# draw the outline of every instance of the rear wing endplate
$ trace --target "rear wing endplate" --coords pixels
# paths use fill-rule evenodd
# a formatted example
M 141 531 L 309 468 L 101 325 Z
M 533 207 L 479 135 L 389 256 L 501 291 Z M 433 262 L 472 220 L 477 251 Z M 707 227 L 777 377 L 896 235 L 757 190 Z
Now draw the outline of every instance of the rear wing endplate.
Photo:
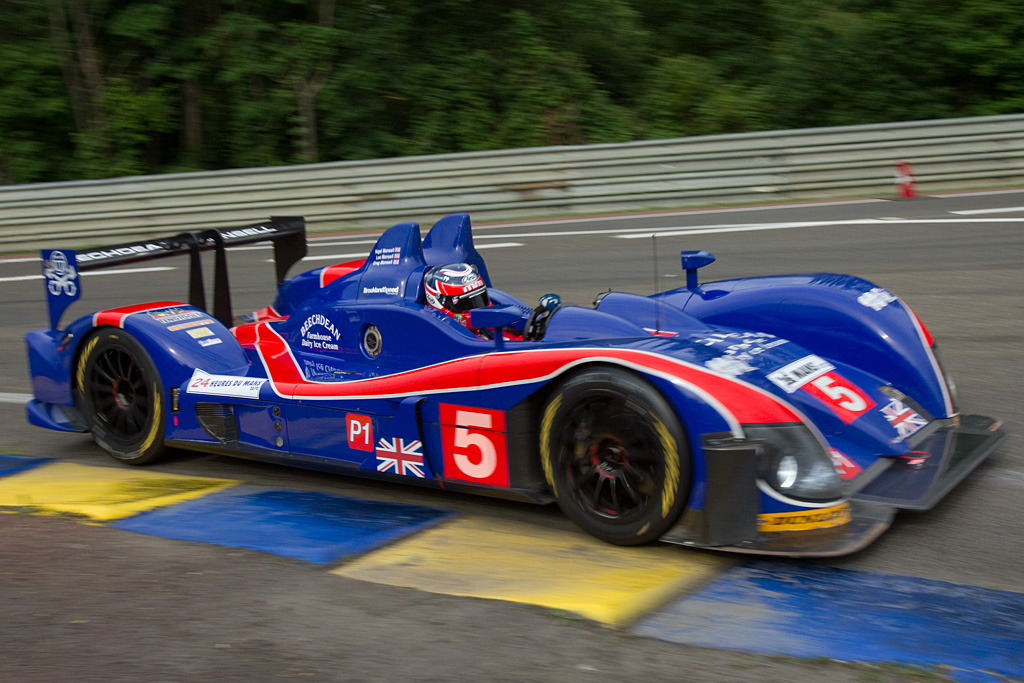
M 271 217 L 269 221 L 232 228 L 207 229 L 199 232 L 185 232 L 169 237 L 137 241 L 78 252 L 68 249 L 48 249 L 41 252 L 43 273 L 46 284 L 51 329 L 57 329 L 62 314 L 80 296 L 79 273 L 188 253 L 190 259 L 189 304 L 207 311 L 200 252 L 216 250 L 212 315 L 226 326 L 231 326 L 233 317 L 227 268 L 226 248 L 268 241 L 273 243 L 277 285 L 282 283 L 289 269 L 307 254 L 304 217 Z

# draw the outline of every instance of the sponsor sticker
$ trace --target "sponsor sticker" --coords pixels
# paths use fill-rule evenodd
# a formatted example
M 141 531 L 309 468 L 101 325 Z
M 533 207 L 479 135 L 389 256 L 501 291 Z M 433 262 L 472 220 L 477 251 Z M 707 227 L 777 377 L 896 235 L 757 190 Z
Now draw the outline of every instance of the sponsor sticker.
M 205 325 L 214 324 L 214 320 L 206 318 L 206 319 L 197 320 L 193 321 L 169 326 L 167 331 L 177 331 Z
M 861 294 L 858 298 L 858 302 L 862 305 L 874 309 L 872 310 L 880 311 L 890 303 L 894 301 L 898 298 L 885 289 L 877 287 Z
M 382 286 L 376 286 L 374 287 L 363 287 L 362 292 L 364 294 L 376 294 L 399 295 L 399 287 L 397 286 L 392 287 Z
M 195 339 L 213 336 L 214 332 L 207 327 L 204 327 L 196 329 L 191 329 L 187 330 L 188 335 Z
M 193 320 L 203 318 L 206 314 L 200 311 L 187 311 L 178 307 L 162 309 L 147 312 L 149 316 L 163 324 L 169 325 L 189 320 Z
M 475 483 L 503 487 L 509 487 L 509 477 L 506 446 L 505 415 L 503 411 L 444 404 L 440 404 L 441 430 L 445 477 Z
M 127 256 L 132 256 L 140 254 L 145 254 L 154 251 L 162 251 L 166 249 L 162 246 L 157 244 L 147 243 L 148 244 L 134 245 L 107 250 L 100 250 L 91 252 L 81 253 L 77 255 L 78 261 L 88 261 Z
M 754 370 L 755 368 L 744 361 L 737 358 L 726 356 L 711 359 L 705 362 L 705 366 L 714 371 L 722 374 L 735 377 L 747 372 Z
M 847 502 L 831 507 L 779 513 L 758 514 L 758 527 L 760 532 L 791 531 L 799 531 L 840 526 L 849 523 L 851 519 L 850 507 Z
M 862 470 L 859 465 L 837 449 L 829 448 L 829 455 L 841 478 L 845 481 L 855 478 Z
M 372 422 L 371 417 L 363 415 L 348 413 L 346 416 L 346 427 L 348 446 L 355 450 L 370 452 L 374 451 L 374 446 Z
M 743 361 L 749 361 L 768 350 L 786 344 L 788 340 L 779 338 L 772 334 L 756 332 L 723 332 L 693 339 L 695 343 L 720 349 L 725 356 L 734 357 Z
M 215 337 L 212 338 L 202 339 L 198 341 L 199 345 L 202 347 L 207 347 L 218 344 L 222 343 L 222 339 Z
M 196 369 L 186 388 L 186 393 L 246 398 L 257 398 L 262 387 L 269 380 L 258 378 L 250 378 L 234 376 L 214 375 Z
M 810 355 L 787 365 L 767 375 L 768 379 L 788 393 L 793 393 L 816 378 L 834 369 L 834 366 L 827 361 L 815 355 Z
M 63 251 L 53 250 L 43 265 L 43 274 L 47 282 L 47 289 L 52 296 L 75 296 L 78 290 L 76 282 L 77 278 L 77 271 Z
M 341 333 L 327 317 L 319 313 L 312 315 L 303 322 L 300 328 L 301 345 L 305 348 L 315 351 L 336 351 L 340 350 Z

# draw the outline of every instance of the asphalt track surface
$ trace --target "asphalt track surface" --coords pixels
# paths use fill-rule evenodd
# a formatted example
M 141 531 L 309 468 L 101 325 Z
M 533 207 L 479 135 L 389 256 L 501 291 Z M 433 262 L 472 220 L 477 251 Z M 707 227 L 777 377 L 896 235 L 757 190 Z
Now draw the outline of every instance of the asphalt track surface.
M 249 551 L 157 538 L 51 518 L 0 514 L 0 644 L 0 681 L 104 680 L 179 680 L 187 676 L 231 680 L 272 680 L 310 677 L 314 680 L 765 680 L 818 681 L 906 680 L 907 671 L 685 646 L 649 640 L 530 605 L 439 595 L 338 577 L 303 563 Z M 1024 190 L 903 200 L 869 200 L 476 226 L 475 233 L 495 285 L 529 302 L 552 290 L 569 303 L 588 304 L 607 288 L 644 293 L 681 286 L 680 249 L 709 249 L 719 260 L 701 271 L 701 280 L 795 272 L 842 272 L 860 275 L 898 294 L 929 325 L 958 384 L 962 410 L 1000 417 L 1012 438 L 932 512 L 899 515 L 893 527 L 868 549 L 851 557 L 804 563 L 919 577 L 1024 593 L 1024 441 Z M 37 260 L 13 258 L 0 262 L 0 293 L 4 324 L 0 332 L 0 453 L 56 458 L 62 463 L 109 464 L 85 436 L 53 433 L 26 425 L 18 399 L 30 391 L 22 334 L 48 324 Z M 429 506 L 554 529 L 572 529 L 555 507 L 538 507 L 323 475 L 219 457 L 183 454 L 159 465 L 162 471 Z M 89 276 L 72 314 L 149 300 L 186 297 L 186 264 L 167 261 L 137 265 L 141 272 Z M 235 310 L 259 309 L 273 298 L 269 249 L 248 249 L 230 255 Z M 376 234 L 360 233 L 312 239 L 308 269 L 357 257 L 370 248 Z M 427 224 L 437 216 L 409 217 Z

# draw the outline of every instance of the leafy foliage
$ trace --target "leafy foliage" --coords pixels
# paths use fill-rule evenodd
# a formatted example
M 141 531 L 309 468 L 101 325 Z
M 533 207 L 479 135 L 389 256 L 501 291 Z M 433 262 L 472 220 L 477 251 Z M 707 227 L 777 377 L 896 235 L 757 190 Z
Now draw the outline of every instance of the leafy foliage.
M 7 184 L 152 173 L 565 144 L 584 144 L 742 131 L 1018 112 L 1024 110 L 1024 0 L 560 0 L 219 0 L 1 0 L 0 11 L 0 183 Z

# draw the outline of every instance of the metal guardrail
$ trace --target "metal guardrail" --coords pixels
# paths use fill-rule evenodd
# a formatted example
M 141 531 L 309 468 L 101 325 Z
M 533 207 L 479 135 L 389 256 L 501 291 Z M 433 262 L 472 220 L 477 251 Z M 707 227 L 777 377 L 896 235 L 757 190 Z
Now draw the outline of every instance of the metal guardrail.
M 454 211 L 469 211 L 477 220 L 722 203 L 893 194 L 895 161 L 911 162 L 923 191 L 1024 184 L 1024 115 L 998 116 L 707 136 L 613 144 L 550 147 L 123 178 L 0 187 L 0 250 L 9 251 L 51 245 L 71 247 L 184 230 L 248 223 L 274 215 L 305 215 L 311 231 L 416 220 L 427 222 Z

